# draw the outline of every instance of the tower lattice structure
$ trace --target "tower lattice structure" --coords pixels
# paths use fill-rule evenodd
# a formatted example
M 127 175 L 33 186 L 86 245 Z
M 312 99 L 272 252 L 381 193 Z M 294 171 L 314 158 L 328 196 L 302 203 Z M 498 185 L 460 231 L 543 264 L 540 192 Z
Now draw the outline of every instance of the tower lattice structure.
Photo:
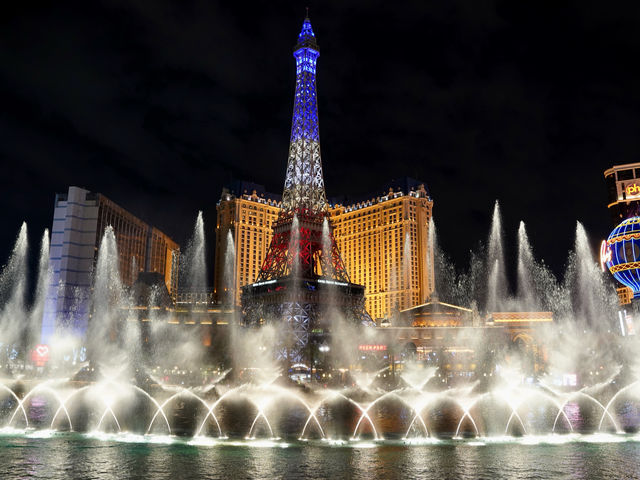
M 343 317 L 355 323 L 372 324 L 364 306 L 364 287 L 351 283 L 335 241 L 330 221 L 322 171 L 316 86 L 316 66 L 320 51 L 308 16 L 304 21 L 293 53 L 296 63 L 296 83 L 290 144 L 281 209 L 277 220 L 273 225 L 273 235 L 270 246 L 255 283 L 243 287 L 242 300 L 244 326 L 253 326 L 279 321 L 280 338 L 277 356 L 292 362 L 304 361 L 311 354 L 314 344 L 327 341 L 330 331 L 328 312 L 339 311 Z
M 280 216 L 273 226 L 274 234 L 257 281 L 266 281 L 291 275 L 309 279 L 321 276 L 349 283 L 349 277 L 337 248 L 330 222 L 326 227 L 323 242 L 323 224 L 325 219 L 329 222 L 328 207 L 324 185 L 321 156 L 316 86 L 316 66 L 319 55 L 319 50 L 309 18 L 305 18 L 293 55 L 296 61 L 296 83 L 290 145 Z

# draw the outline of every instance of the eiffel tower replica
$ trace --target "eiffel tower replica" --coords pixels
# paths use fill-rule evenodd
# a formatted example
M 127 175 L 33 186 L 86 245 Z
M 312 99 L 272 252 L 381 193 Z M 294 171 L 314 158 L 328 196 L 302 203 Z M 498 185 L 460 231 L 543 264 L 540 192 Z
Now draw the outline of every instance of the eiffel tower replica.
M 353 324 L 374 325 L 364 307 L 364 286 L 351 283 L 335 241 L 329 215 L 322 170 L 316 88 L 316 65 L 320 50 L 307 14 L 293 52 L 296 63 L 296 83 L 290 146 L 280 215 L 273 225 L 273 235 L 271 243 L 257 279 L 254 283 L 242 287 L 242 310 L 244 326 L 251 327 L 272 324 L 277 327 L 279 334 L 277 353 L 279 359 L 292 363 L 312 361 L 315 345 L 326 342 L 331 333 L 332 319 L 338 316 Z

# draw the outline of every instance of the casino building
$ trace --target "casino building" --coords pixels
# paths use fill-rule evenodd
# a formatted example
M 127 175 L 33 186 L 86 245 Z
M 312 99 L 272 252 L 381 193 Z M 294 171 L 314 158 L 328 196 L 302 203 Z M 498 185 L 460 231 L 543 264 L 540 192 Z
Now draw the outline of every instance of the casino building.
M 384 189 L 380 194 L 346 205 L 336 204 L 329 210 L 335 229 L 336 242 L 353 281 L 366 286 L 366 308 L 373 319 L 387 318 L 394 309 L 406 309 L 425 303 L 434 290 L 433 252 L 430 248 L 429 235 L 429 224 L 432 217 L 433 202 L 423 183 L 406 177 L 400 182 L 395 182 Z

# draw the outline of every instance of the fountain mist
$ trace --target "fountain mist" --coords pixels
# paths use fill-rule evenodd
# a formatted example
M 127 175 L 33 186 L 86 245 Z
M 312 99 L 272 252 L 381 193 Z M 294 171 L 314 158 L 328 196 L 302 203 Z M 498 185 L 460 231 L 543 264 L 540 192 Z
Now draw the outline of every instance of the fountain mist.
M 28 344 L 35 344 L 39 339 L 40 328 L 44 311 L 44 307 L 49 286 L 51 279 L 51 270 L 49 264 L 49 231 L 45 228 L 41 241 L 36 288 L 33 304 L 30 311 L 28 326 Z
M 206 278 L 207 274 L 205 252 L 205 243 L 204 224 L 202 211 L 199 211 L 192 236 L 182 257 L 181 263 L 185 266 L 181 270 L 180 284 L 185 291 L 194 292 L 202 292 L 206 290 L 207 283 Z
M 230 229 L 227 233 L 224 264 L 224 276 L 223 281 L 225 292 L 224 304 L 230 306 L 235 305 L 235 298 L 236 294 L 235 289 L 236 281 L 235 277 L 236 265 L 236 260 L 235 243 Z
M 496 311 L 500 310 L 504 301 L 508 294 L 506 272 L 502 236 L 502 223 L 499 204 L 496 200 L 494 208 L 489 239 L 487 258 L 487 270 L 489 274 L 488 281 L 488 290 L 486 304 L 486 311 Z
M 640 374 L 633 361 L 637 340 L 630 337 L 624 349 L 609 331 L 616 306 L 613 290 L 596 265 L 584 227 L 577 225 L 575 245 L 561 283 L 542 262 L 537 262 L 523 222 L 519 227 L 516 296 L 509 297 L 499 207 L 496 203 L 487 250 L 472 251 L 467 271 L 457 270 L 438 243 L 435 223 L 430 223 L 428 247 L 432 253 L 437 295 L 443 301 L 469 307 L 475 323 L 498 307 L 514 311 L 553 310 L 556 323 L 539 331 L 547 358 L 544 371 L 536 371 L 530 358 L 541 353 L 524 344 L 498 345 L 488 332 L 477 329 L 446 329 L 448 345 L 465 345 L 466 349 L 436 349 L 422 359 L 405 350 L 388 351 L 385 362 L 352 368 L 363 361 L 353 344 L 375 345 L 381 340 L 374 329 L 358 329 L 330 311 L 326 313 L 331 322 L 330 375 L 298 386 L 293 382 L 302 378 L 282 369 L 272 351 L 291 347 L 282 341 L 284 328 L 266 318 L 262 328 L 239 331 L 232 324 L 228 367 L 202 374 L 207 361 L 199 341 L 199 311 L 192 310 L 178 327 L 172 312 L 162 309 L 163 286 L 152 285 L 144 318 L 131 318 L 131 291 L 123 286 L 116 239 L 111 228 L 105 230 L 98 253 L 91 292 L 91 315 L 86 342 L 92 364 L 76 366 L 77 372 L 65 372 L 74 382 L 40 371 L 44 379 L 32 378 L 25 384 L 11 378 L 0 381 L 0 397 L 6 408 L 0 410 L 0 425 L 92 430 L 227 437 L 278 437 L 336 439 L 423 439 L 429 436 L 533 435 L 555 433 L 621 431 L 640 427 L 640 416 L 629 413 L 640 403 Z M 18 340 L 24 328 L 36 332 L 49 279 L 47 231 L 43 237 L 33 305 L 26 306 L 26 228 L 23 224 L 10 259 L 0 275 L 3 347 Z M 203 221 L 200 213 L 185 255 L 182 285 L 198 290 L 206 286 Z M 394 289 L 408 287 L 413 256 L 410 236 L 405 236 L 392 285 Z M 232 302 L 236 257 L 231 232 L 226 237 L 224 284 L 229 292 L 225 302 Z M 471 378 L 456 381 L 446 377 L 470 350 L 478 353 Z M 292 234 L 290 274 L 299 277 L 299 238 Z M 330 249 L 330 227 L 325 218 L 322 235 L 323 255 Z M 556 381 L 574 371 L 579 383 L 569 389 Z M 44 423 L 32 414 L 39 401 L 48 405 Z M 474 307 L 479 297 L 487 302 L 481 313 Z M 303 308 L 286 301 L 284 308 Z
M 27 224 L 23 223 L 8 261 L 0 275 L 0 296 L 2 308 L 0 312 L 0 330 L 3 340 L 3 346 L 8 346 L 20 341 L 25 327 L 25 317 L 27 282 L 27 253 L 28 249 Z

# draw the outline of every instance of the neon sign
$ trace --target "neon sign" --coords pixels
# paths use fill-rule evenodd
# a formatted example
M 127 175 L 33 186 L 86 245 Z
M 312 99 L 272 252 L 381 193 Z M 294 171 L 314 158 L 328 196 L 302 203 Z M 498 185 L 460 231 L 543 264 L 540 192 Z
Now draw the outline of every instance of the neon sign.
M 48 345 L 41 344 L 36 346 L 36 347 L 33 351 L 31 356 L 32 360 L 36 366 L 40 367 L 45 365 L 45 364 L 49 359 L 49 355 L 50 351 Z
M 601 244 L 600 251 L 600 261 L 602 272 L 606 271 L 606 264 L 611 261 L 612 257 L 612 252 L 606 240 L 603 240 Z
M 368 344 L 366 345 L 359 345 L 359 347 L 358 347 L 360 351 L 386 351 L 387 349 L 387 345 Z
M 626 194 L 629 196 L 635 196 L 640 195 L 640 185 L 634 182 L 633 184 L 627 186 L 625 190 L 626 190 Z

